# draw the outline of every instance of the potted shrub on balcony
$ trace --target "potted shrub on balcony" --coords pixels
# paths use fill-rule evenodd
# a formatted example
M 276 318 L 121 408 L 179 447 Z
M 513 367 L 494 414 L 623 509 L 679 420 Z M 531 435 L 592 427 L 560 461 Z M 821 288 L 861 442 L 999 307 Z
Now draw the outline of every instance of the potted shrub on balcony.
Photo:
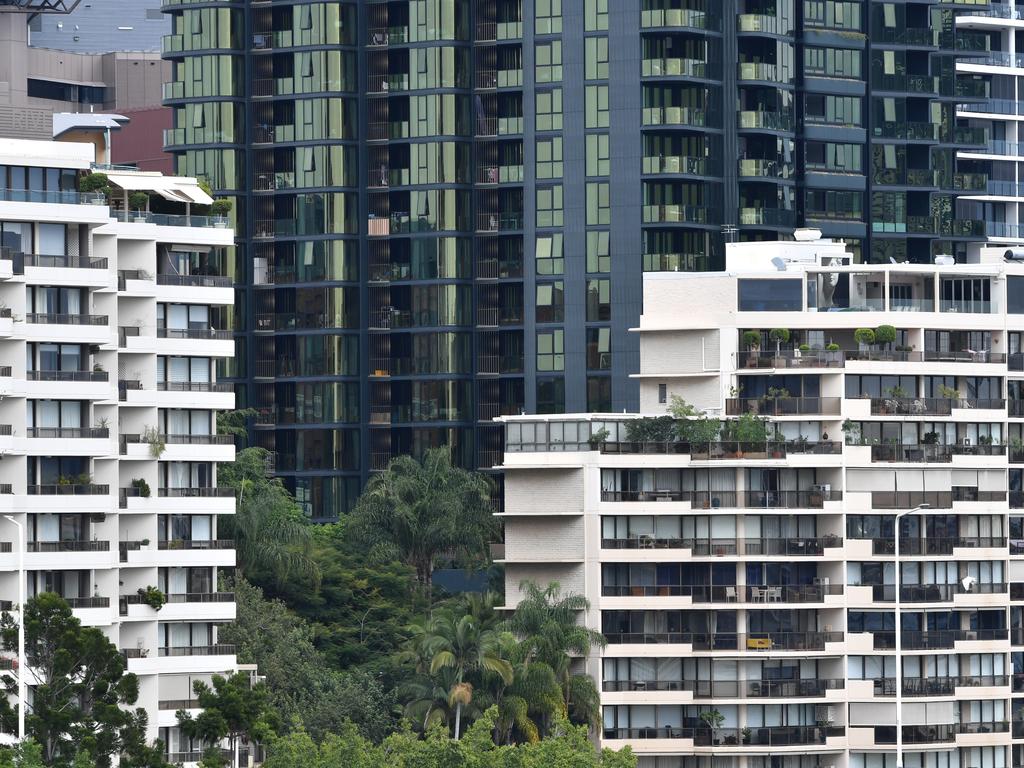
M 875 331 L 869 328 L 860 328 L 855 330 L 854 335 L 854 339 L 858 343 L 860 351 L 867 351 L 875 342 Z
M 857 445 L 861 444 L 861 430 L 859 424 L 847 418 L 842 424 L 841 428 L 844 434 L 846 445 Z
M 142 602 L 150 607 L 155 611 L 160 611 L 166 602 L 166 595 L 156 587 L 151 585 L 143 588 L 139 588 L 137 592 Z
M 750 727 L 745 727 L 741 729 L 741 737 L 743 745 L 748 745 L 751 743 L 752 731 Z
M 874 332 L 874 340 L 876 344 L 890 346 L 897 338 L 897 331 L 895 327 L 891 325 L 879 325 Z
M 96 198 L 96 204 L 107 204 L 111 189 L 109 179 L 106 174 L 100 173 L 87 173 L 80 177 L 78 181 L 78 190 L 82 193 L 98 193 L 102 198 Z
M 769 333 L 769 338 L 776 342 L 776 367 L 780 367 L 781 349 L 781 344 L 789 342 L 791 335 L 790 330 L 785 328 L 773 328 Z
M 748 350 L 747 363 L 747 367 L 757 367 L 758 353 L 760 349 L 761 339 L 761 335 L 759 331 L 747 330 L 742 335 L 742 342 L 744 347 Z
M 711 733 L 711 740 L 713 745 L 718 745 L 720 741 L 719 735 L 724 723 L 725 719 L 724 715 L 716 709 L 701 712 L 699 715 L 700 720 Z
M 146 480 L 142 478 L 136 478 L 131 481 L 131 487 L 138 490 L 138 495 L 142 498 L 149 498 L 151 494 L 151 489 Z
M 603 427 L 598 430 L 590 434 L 587 441 L 591 450 L 599 450 L 599 446 L 605 442 L 606 442 L 610 434 L 609 430 Z

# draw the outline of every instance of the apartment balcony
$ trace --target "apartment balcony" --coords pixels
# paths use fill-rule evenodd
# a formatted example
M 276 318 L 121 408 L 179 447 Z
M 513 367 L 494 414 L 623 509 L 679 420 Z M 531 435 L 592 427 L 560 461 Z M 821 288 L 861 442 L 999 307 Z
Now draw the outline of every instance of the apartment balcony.
M 624 740 L 667 739 L 692 741 L 694 746 L 712 747 L 723 746 L 783 747 L 821 745 L 828 745 L 828 738 L 845 736 L 845 728 L 841 726 L 790 726 L 742 728 L 722 728 L 714 730 L 704 727 L 679 727 L 665 726 L 656 728 L 603 728 L 602 733 L 605 740 Z
M 702 79 L 720 79 L 718 68 L 715 64 L 701 59 L 671 57 L 643 58 L 641 73 L 642 77 L 678 77 Z
M 839 631 L 771 632 L 742 633 L 674 632 L 603 632 L 609 644 L 666 644 L 692 646 L 692 650 L 741 652 L 802 651 L 825 651 L 827 643 L 843 643 L 844 633 Z
M 737 125 L 738 129 L 761 130 L 791 133 L 794 129 L 794 120 L 789 114 L 768 109 L 760 109 L 758 110 L 742 110 L 737 113 Z
M 794 167 L 792 163 L 772 159 L 742 158 L 738 162 L 738 174 L 740 178 L 753 178 L 761 181 L 771 179 L 789 180 L 794 174 Z
M 159 613 L 160 619 L 164 621 L 185 620 L 233 621 L 236 615 L 235 596 L 233 592 L 202 592 L 198 593 L 170 593 L 166 595 L 167 601 Z
M 740 207 L 738 214 L 738 223 L 742 226 L 750 226 L 774 228 L 793 228 L 796 224 L 796 212 L 788 209 L 764 207 Z
M 68 567 L 70 552 L 76 567 L 84 569 L 102 569 L 114 567 L 117 561 L 111 550 L 110 540 L 65 540 L 63 541 L 31 541 L 26 543 L 26 552 L 25 563 L 28 568 L 47 570 L 57 570 Z
M 101 345 L 110 341 L 111 330 L 108 324 L 110 317 L 103 315 L 55 313 L 27 313 L 25 317 L 24 334 L 27 341 L 59 341 L 68 343 Z
M 713 171 L 715 163 L 714 158 L 698 156 L 661 156 L 644 156 L 642 162 L 642 173 L 652 175 L 682 175 L 711 176 L 716 175 Z
M 1008 595 L 1010 586 L 1006 583 L 979 583 L 975 584 L 970 591 L 964 590 L 960 584 L 903 584 L 900 589 L 900 603 L 914 604 L 929 603 L 959 603 L 956 597 L 972 597 L 972 602 L 989 603 L 981 595 Z M 862 602 L 857 596 L 860 587 L 870 587 L 870 602 L 895 602 L 895 584 L 851 584 L 850 603 Z
M 842 499 L 842 493 L 836 490 L 784 491 L 691 491 L 653 490 L 641 491 L 601 491 L 601 502 L 670 502 L 677 501 L 690 502 L 692 508 L 718 509 L 729 508 L 758 509 L 823 509 L 825 501 L 837 501 Z
M 901 556 L 912 556 L 955 555 L 957 549 L 971 550 L 982 549 L 1005 549 L 1008 541 L 1005 537 L 955 537 L 911 538 L 901 537 L 900 542 Z M 895 540 L 891 538 L 872 538 L 872 555 L 892 556 L 895 554 Z M 969 557 L 972 553 L 963 551 L 962 557 Z
M 514 136 L 523 134 L 523 116 L 509 116 L 507 117 L 478 117 L 475 121 L 475 136 L 480 137 Z
M 842 584 L 755 585 L 689 585 L 671 584 L 643 585 L 602 585 L 602 597 L 609 598 L 656 597 L 687 598 L 694 603 L 725 603 L 729 604 L 746 603 L 779 605 L 829 602 L 828 597 L 843 595 L 844 589 Z
M 844 540 L 839 536 L 771 538 L 668 538 L 645 535 L 639 535 L 626 538 L 602 538 L 601 549 L 616 550 L 688 550 L 691 556 L 699 557 L 745 556 L 819 557 L 826 555 L 826 549 L 841 549 Z
M 686 126 L 696 128 L 713 127 L 710 114 L 706 109 L 693 107 L 675 106 L 671 107 L 644 107 L 641 116 L 643 126 Z
M 694 699 L 798 698 L 825 698 L 828 691 L 844 690 L 845 679 L 802 678 L 795 680 L 654 680 L 604 680 L 601 687 L 603 692 L 648 692 L 679 691 L 692 693 Z
M 870 415 L 894 415 L 898 414 L 916 416 L 951 416 L 954 405 L 954 400 L 949 398 L 923 398 L 889 397 L 887 398 L 871 398 L 870 407 Z
M 199 355 L 229 358 L 234 356 L 234 332 L 230 330 L 221 330 L 209 328 L 157 328 L 156 338 L 162 340 L 158 345 L 162 354 L 173 355 Z
M 843 444 L 835 441 L 808 441 L 804 439 L 784 442 L 771 441 L 754 443 L 730 441 L 707 443 L 669 442 L 603 442 L 598 445 L 600 452 L 604 454 L 621 455 L 627 454 L 648 455 L 689 455 L 692 461 L 745 459 L 758 460 L 785 458 L 790 455 L 841 455 Z
M 701 31 L 719 31 L 721 27 L 721 18 L 707 11 L 683 8 L 665 8 L 663 9 L 641 10 L 641 28 L 646 29 L 668 28 L 673 29 L 689 29 Z
M 681 205 L 643 205 L 642 220 L 644 224 L 681 224 L 716 225 L 721 217 L 720 210 L 705 206 Z
M 93 400 L 111 398 L 112 390 L 109 380 L 110 376 L 107 371 L 85 370 L 29 370 L 24 373 L 33 397 L 50 397 L 55 398 L 66 397 L 69 390 L 68 384 L 72 383 L 77 398 Z
M 904 650 L 958 650 L 966 652 L 980 650 L 989 651 L 992 644 L 1003 645 L 1009 640 L 1009 629 L 993 629 L 965 630 L 952 630 L 906 631 L 901 633 L 901 645 Z M 891 650 L 895 648 L 895 633 L 890 631 L 873 632 L 873 647 L 877 650 Z
M 996 687 L 1007 687 L 1010 683 L 1009 675 L 975 675 L 971 676 L 904 678 L 903 684 L 903 695 L 908 696 L 925 696 L 929 697 L 948 696 L 957 696 L 959 688 Z M 969 692 L 963 692 L 959 692 L 969 697 Z
M 757 351 L 736 352 L 734 358 L 738 371 L 745 369 L 756 369 L 823 368 L 844 368 L 847 357 L 845 352 L 838 350 L 834 351 L 820 350 L 814 350 L 805 352 L 798 350 L 783 350 L 777 353 L 765 353 Z
M 841 412 L 841 398 L 835 397 L 784 397 L 772 398 L 763 397 L 759 398 L 726 398 L 726 416 L 737 416 L 747 413 L 774 416 L 828 415 L 838 416 Z

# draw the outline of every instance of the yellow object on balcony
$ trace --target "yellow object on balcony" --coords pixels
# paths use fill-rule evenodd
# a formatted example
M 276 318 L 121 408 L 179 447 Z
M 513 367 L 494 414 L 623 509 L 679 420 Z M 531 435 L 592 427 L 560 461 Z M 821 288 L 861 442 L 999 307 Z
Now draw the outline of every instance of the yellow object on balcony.
M 751 650 L 769 650 L 772 646 L 772 640 L 769 638 L 751 638 L 753 637 L 747 639 L 747 648 Z

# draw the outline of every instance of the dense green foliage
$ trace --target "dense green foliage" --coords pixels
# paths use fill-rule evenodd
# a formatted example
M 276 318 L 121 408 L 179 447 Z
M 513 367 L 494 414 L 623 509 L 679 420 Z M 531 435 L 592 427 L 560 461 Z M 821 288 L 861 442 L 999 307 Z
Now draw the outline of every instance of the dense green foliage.
M 234 463 L 223 465 L 218 471 L 218 485 L 236 490 L 236 515 L 222 517 L 219 524 L 221 535 L 234 540 L 238 565 L 250 577 L 270 577 L 282 583 L 290 577 L 315 580 L 320 576 L 316 564 L 308 555 L 312 540 L 312 529 L 293 498 L 278 478 L 269 477 L 267 471 L 269 452 L 261 448 L 247 448 L 238 452 Z
M 434 568 L 441 556 L 485 559 L 483 555 L 496 529 L 490 502 L 491 485 L 483 475 L 453 466 L 448 448 L 429 449 L 421 460 L 406 456 L 395 458 L 386 470 L 371 478 L 352 515 L 353 533 L 367 548 L 372 561 L 383 562 L 398 560 L 414 567 L 417 582 L 429 598 Z
M 269 746 L 266 768 L 635 768 L 636 760 L 628 748 L 618 753 L 606 750 L 599 754 L 588 740 L 586 728 L 569 725 L 563 720 L 556 721 L 551 737 L 539 742 L 514 745 L 496 746 L 491 737 L 499 719 L 496 708 L 491 708 L 469 729 L 463 739 L 456 741 L 443 729 L 434 728 L 424 740 L 407 730 L 394 733 L 379 746 L 367 741 L 352 727 L 345 728 L 318 744 L 305 731 L 297 731 Z
M 291 612 L 282 601 L 264 599 L 262 590 L 241 579 L 236 582 L 237 621 L 221 630 L 221 641 L 236 644 L 239 660 L 244 663 L 255 663 L 266 682 L 267 702 L 278 721 L 286 724 L 300 721 L 315 739 L 323 739 L 329 732 L 336 731 L 347 721 L 354 723 L 364 736 L 378 742 L 396 727 L 394 693 L 385 689 L 378 677 L 359 669 L 342 670 L 314 645 L 315 632 L 313 626 Z

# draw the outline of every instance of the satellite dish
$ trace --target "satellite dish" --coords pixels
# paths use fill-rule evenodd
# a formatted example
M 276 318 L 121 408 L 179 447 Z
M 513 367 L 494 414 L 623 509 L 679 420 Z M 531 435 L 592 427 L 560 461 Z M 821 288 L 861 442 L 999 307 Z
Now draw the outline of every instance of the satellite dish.
M 786 263 L 782 258 L 778 257 L 773 257 L 770 262 L 776 267 L 778 271 L 786 271 L 787 268 Z

